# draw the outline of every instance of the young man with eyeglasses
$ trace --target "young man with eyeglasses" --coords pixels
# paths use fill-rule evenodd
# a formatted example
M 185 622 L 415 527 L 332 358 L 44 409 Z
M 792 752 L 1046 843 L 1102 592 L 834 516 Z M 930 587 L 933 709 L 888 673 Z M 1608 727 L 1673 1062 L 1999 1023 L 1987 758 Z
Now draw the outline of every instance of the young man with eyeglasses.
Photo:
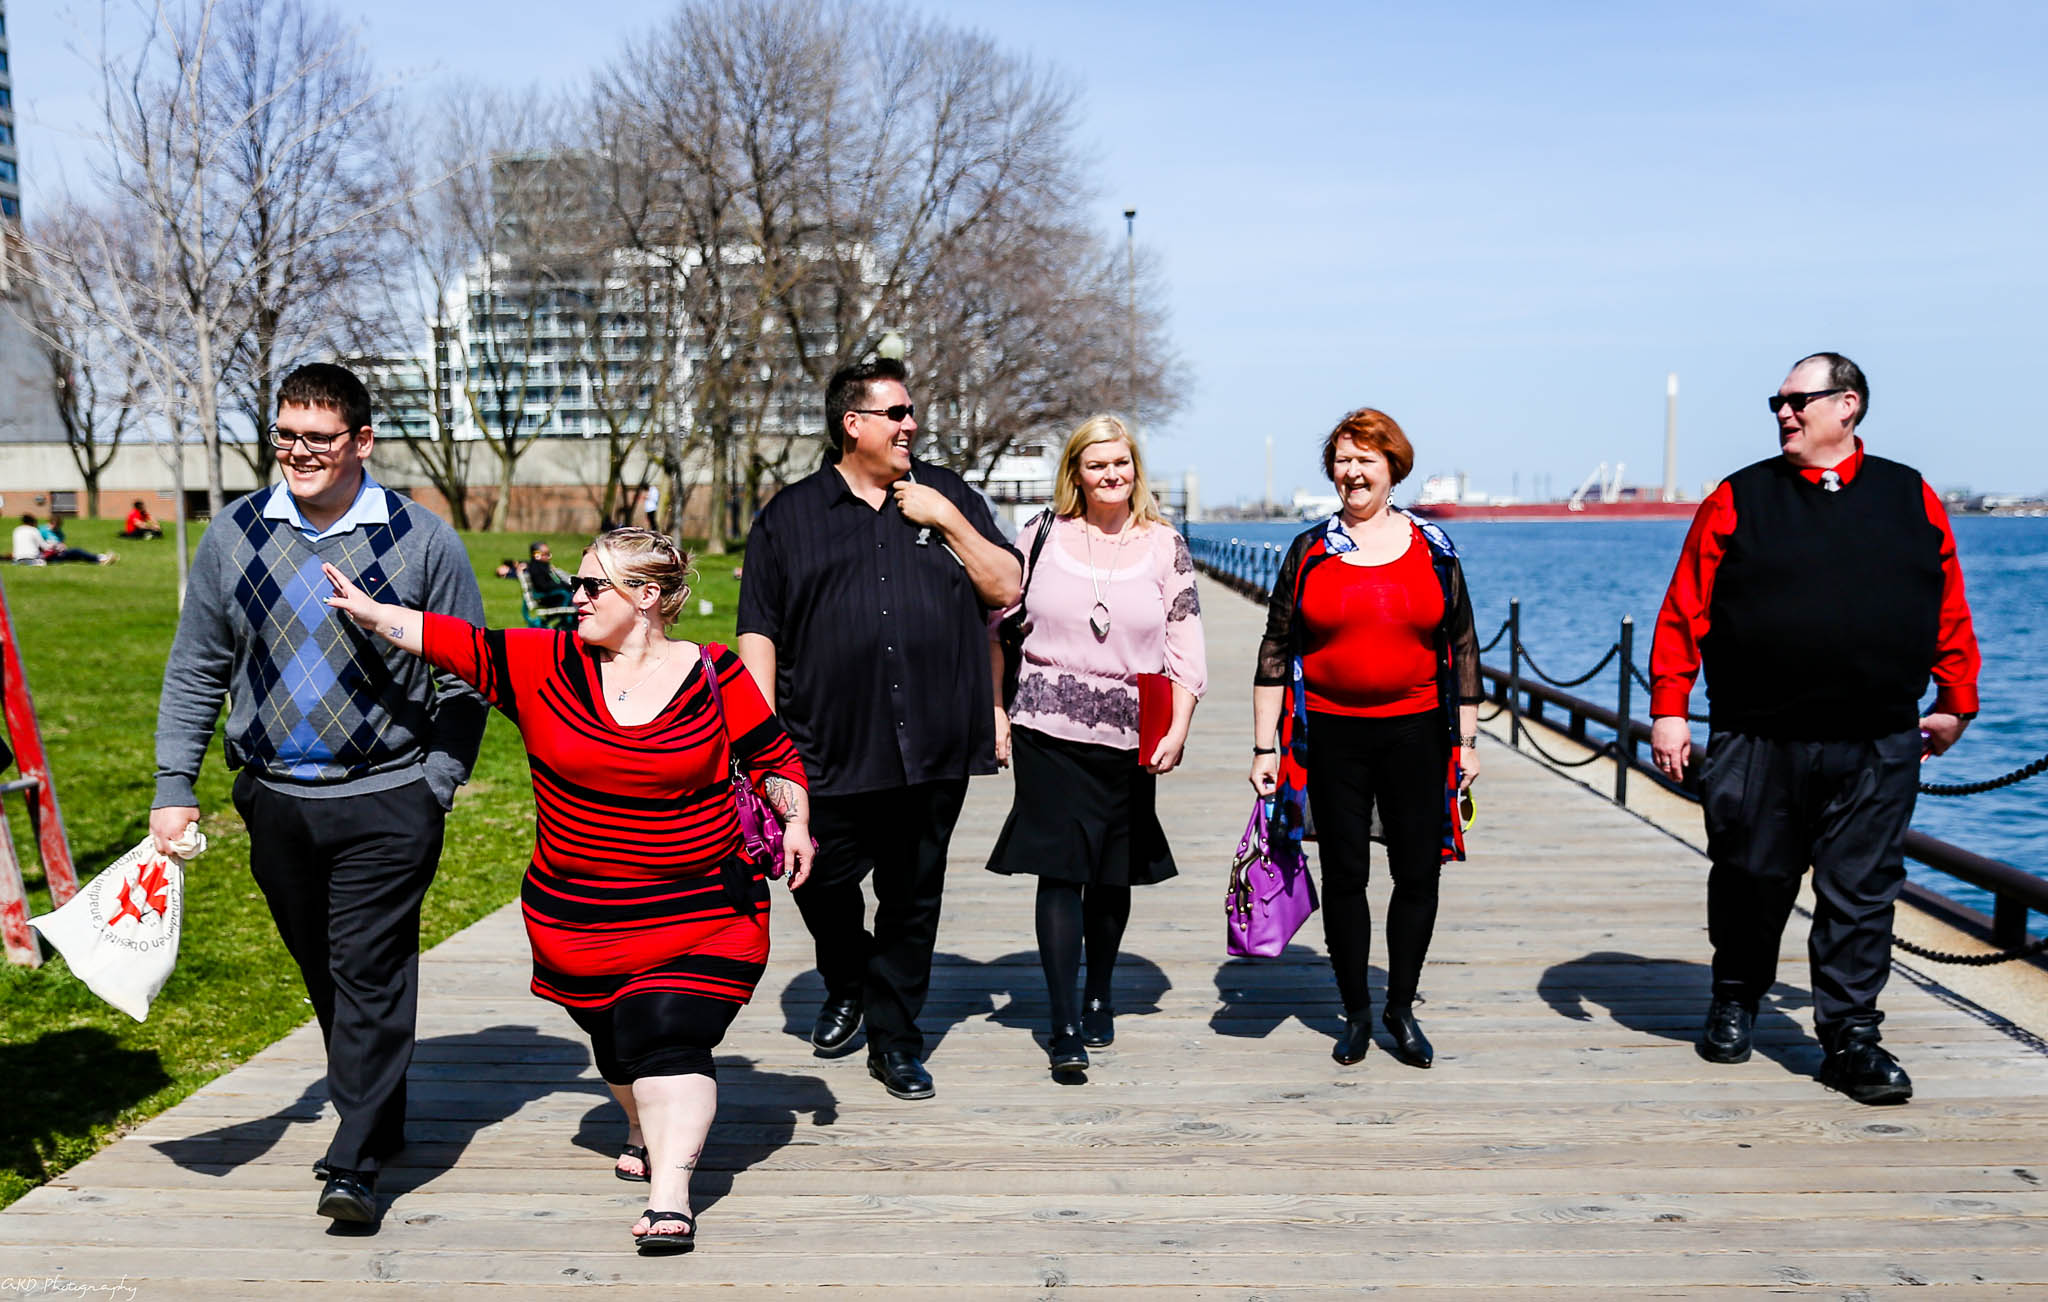
M 1651 658 L 1654 762 L 1676 781 L 1692 757 L 1686 705 L 1696 675 L 1706 669 L 1712 737 L 1698 778 L 1709 849 L 1708 917 L 1713 956 L 1712 1000 L 1698 1048 L 1708 1062 L 1737 1063 L 1748 1059 L 1758 1003 L 1774 983 L 1780 940 L 1808 865 L 1814 869 L 1815 909 L 1808 943 L 1815 1024 L 1825 1052 L 1820 1080 L 1861 1103 L 1904 1103 L 1913 1093 L 1909 1076 L 1880 1044 L 1878 997 L 1889 976 L 1894 905 L 1905 879 L 1902 845 L 1915 803 L 1922 760 L 1949 750 L 1975 715 L 1980 662 L 1953 536 L 1941 501 L 1917 470 L 1865 452 L 1857 430 L 1870 402 L 1865 376 L 1846 356 L 1821 352 L 1798 362 L 1768 404 L 1777 420 L 1780 454 L 1732 474 L 1701 503 L 1659 617 Z M 1925 714 L 1919 705 L 1931 679 L 1937 690 Z
M 302 977 L 328 1049 L 328 1085 L 340 1125 L 315 1175 L 325 1181 L 317 1210 L 334 1220 L 375 1223 L 377 1171 L 405 1143 L 406 1075 L 414 1050 L 420 905 L 438 864 L 445 813 L 475 760 L 488 708 L 466 684 L 361 631 L 324 603 L 332 590 L 321 568 L 329 562 L 379 599 L 483 622 L 481 598 L 466 551 L 448 523 L 374 481 L 364 464 L 374 445 L 369 395 L 357 376 L 339 366 L 314 363 L 291 372 L 279 387 L 277 421 L 267 432 L 283 482 L 236 501 L 211 524 L 196 550 L 159 705 L 156 790 L 149 828 L 162 849 L 201 816 L 194 784 L 223 702 L 229 702 L 225 762 L 239 772 L 232 796 L 250 834 L 250 867 Z
M 787 727 L 811 780 L 813 829 L 820 847 L 812 881 L 793 894 L 814 940 L 826 997 L 810 1036 L 817 1055 L 849 1053 L 865 1019 L 869 1072 L 899 1099 L 929 1098 L 934 1092 L 917 1023 L 929 984 L 948 848 L 970 776 L 996 772 L 986 614 L 1016 600 L 1023 561 L 998 530 L 985 501 L 952 472 L 911 458 L 918 426 L 902 363 L 885 359 L 841 369 L 828 384 L 825 413 L 834 445 L 818 471 L 779 493 L 762 509 L 749 536 L 737 622 L 739 655 Z M 876 905 L 872 932 L 860 883 L 871 874 Z

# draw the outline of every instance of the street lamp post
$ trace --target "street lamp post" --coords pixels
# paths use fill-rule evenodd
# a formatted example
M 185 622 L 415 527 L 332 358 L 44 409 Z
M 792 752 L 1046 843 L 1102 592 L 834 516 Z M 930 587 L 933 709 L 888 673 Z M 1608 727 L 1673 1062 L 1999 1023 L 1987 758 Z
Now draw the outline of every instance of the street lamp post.
M 1137 416 L 1137 369 L 1138 365 L 1137 342 L 1138 331 L 1136 301 L 1134 224 L 1137 213 L 1136 208 L 1128 208 L 1123 211 L 1127 226 L 1128 354 L 1127 359 L 1127 417 L 1135 424 Z

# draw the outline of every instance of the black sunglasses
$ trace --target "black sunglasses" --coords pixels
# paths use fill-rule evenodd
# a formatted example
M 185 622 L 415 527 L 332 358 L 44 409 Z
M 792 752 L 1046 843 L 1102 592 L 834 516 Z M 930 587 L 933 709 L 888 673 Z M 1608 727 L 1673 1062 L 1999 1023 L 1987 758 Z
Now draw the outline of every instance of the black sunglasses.
M 1819 391 L 1771 395 L 1767 401 L 1771 412 L 1775 414 L 1787 406 L 1795 413 L 1803 412 L 1809 403 L 1822 398 L 1841 394 L 1849 391 L 1844 388 L 1831 388 Z
M 915 404 L 900 404 L 881 409 L 850 409 L 859 414 L 881 415 L 893 422 L 900 423 L 913 416 L 915 409 Z
M 286 430 L 272 424 L 267 431 L 268 440 L 271 446 L 280 451 L 289 451 L 295 442 L 301 444 L 310 452 L 321 453 L 330 449 L 337 439 L 349 438 L 351 431 L 331 432 L 313 432 Z
M 593 602 L 602 590 L 616 586 L 610 578 L 600 577 L 573 576 L 569 579 L 571 599 L 580 593 L 588 595 Z M 646 585 L 647 580 L 626 580 L 622 586 L 636 588 Z

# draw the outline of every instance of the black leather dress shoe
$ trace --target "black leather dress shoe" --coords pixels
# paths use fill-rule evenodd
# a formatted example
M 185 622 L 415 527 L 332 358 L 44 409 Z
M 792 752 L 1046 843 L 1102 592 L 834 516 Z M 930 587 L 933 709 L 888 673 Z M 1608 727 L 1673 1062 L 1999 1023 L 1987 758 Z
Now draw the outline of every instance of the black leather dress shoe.
M 378 1206 L 375 1194 L 375 1175 L 331 1168 L 317 1206 L 319 1214 L 338 1221 L 360 1224 L 374 1224 L 378 1218 Z
M 1049 1067 L 1054 1076 L 1081 1076 L 1089 1069 L 1090 1061 L 1081 1031 L 1072 1026 L 1058 1028 L 1052 1035 L 1048 1047 Z
M 1356 1017 L 1347 1017 L 1345 1026 L 1332 1050 L 1332 1058 L 1340 1064 L 1351 1065 L 1360 1061 L 1367 1055 L 1372 1043 L 1370 1012 Z
M 882 1083 L 889 1093 L 898 1098 L 915 1100 L 933 1097 L 935 1090 L 933 1079 L 917 1057 L 907 1051 L 895 1050 L 878 1054 L 871 1052 L 868 1058 L 869 1074 Z
M 810 1038 L 816 1057 L 839 1057 L 851 1051 L 854 1038 L 862 1023 L 863 1011 L 860 999 L 834 999 L 826 1000 L 815 1021 Z
M 1416 1021 L 1411 1009 L 1387 1008 L 1382 1015 L 1382 1024 L 1392 1038 L 1392 1050 L 1397 1058 L 1408 1065 L 1425 1069 L 1431 1067 L 1433 1062 L 1433 1048 Z
M 1842 1033 L 1830 1048 L 1819 1073 L 1821 1083 L 1846 1095 L 1859 1103 L 1874 1105 L 1903 1104 L 1912 1097 L 1912 1086 L 1909 1076 L 1890 1053 L 1881 1047 L 1877 1028 L 1859 1026 Z
M 1752 1051 L 1753 1010 L 1738 1001 L 1729 999 L 1714 999 L 1697 1045 L 1698 1054 L 1706 1061 L 1723 1064 L 1734 1064 L 1748 1061 Z
M 1114 1012 L 1105 999 L 1089 998 L 1084 1003 L 1080 1031 L 1082 1043 L 1089 1047 L 1106 1047 L 1114 1041 Z

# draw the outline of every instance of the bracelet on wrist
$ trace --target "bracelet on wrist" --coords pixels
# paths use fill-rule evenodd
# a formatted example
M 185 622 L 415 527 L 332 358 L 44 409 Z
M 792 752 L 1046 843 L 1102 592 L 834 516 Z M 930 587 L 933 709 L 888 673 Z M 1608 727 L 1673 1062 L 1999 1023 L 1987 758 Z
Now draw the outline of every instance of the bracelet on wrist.
M 1252 749 L 1254 755 L 1273 755 L 1278 753 L 1277 747 L 1261 747 L 1255 745 Z
M 1458 740 L 1460 746 L 1466 748 L 1476 748 L 1479 738 L 1477 734 L 1461 735 Z

